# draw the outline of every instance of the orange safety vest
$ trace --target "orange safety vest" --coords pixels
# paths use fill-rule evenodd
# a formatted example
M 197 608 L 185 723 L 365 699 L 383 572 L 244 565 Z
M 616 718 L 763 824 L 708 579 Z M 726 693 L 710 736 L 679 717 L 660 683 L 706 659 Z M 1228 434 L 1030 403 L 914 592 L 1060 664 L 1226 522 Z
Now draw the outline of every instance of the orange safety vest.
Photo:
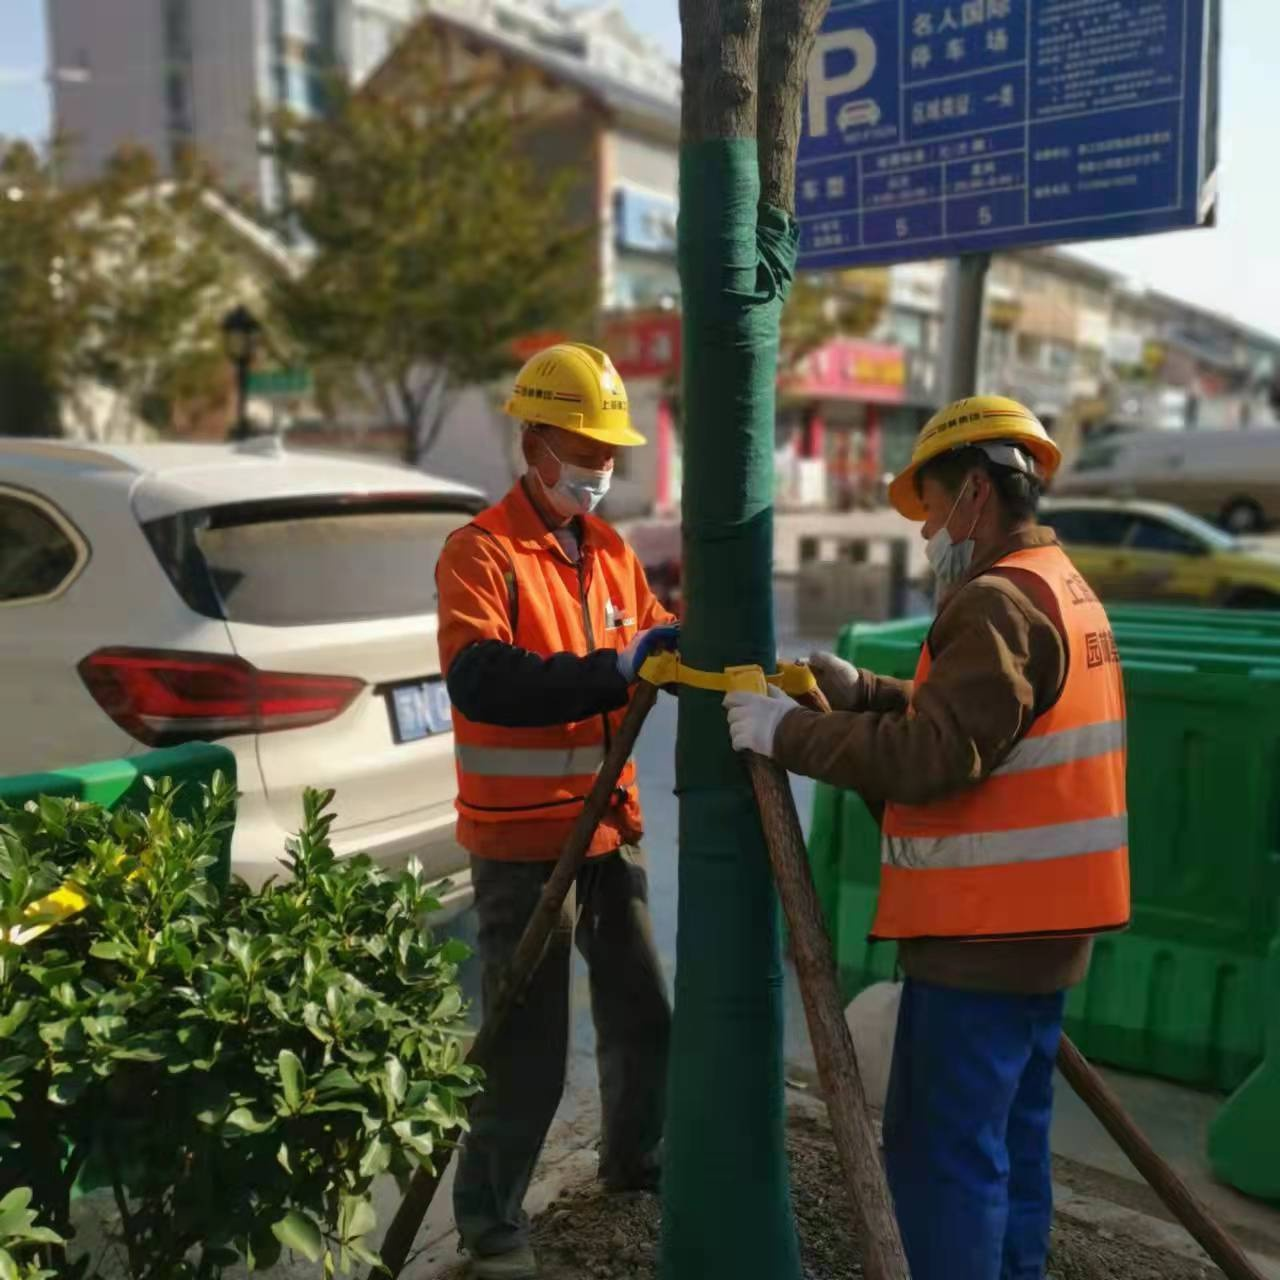
M 887 804 L 882 825 L 882 862 L 879 898 L 872 939 L 950 938 L 971 940 L 1090 934 L 1125 927 L 1130 917 L 1126 775 L 1126 715 L 1121 671 L 1113 635 L 1104 609 L 1059 546 L 1014 551 L 996 566 L 1031 572 L 1047 585 L 1057 601 L 1067 640 L 1067 674 L 1061 693 L 987 779 L 945 799 L 924 805 Z M 928 680 L 932 659 L 926 643 L 915 676 L 916 688 Z
M 641 627 L 668 619 L 653 601 L 634 553 L 608 523 L 590 516 L 582 519 L 581 560 L 575 567 L 542 523 L 520 483 L 500 503 L 476 517 L 471 526 L 498 546 L 507 566 L 505 599 L 485 602 L 495 616 L 492 630 L 516 646 L 543 656 L 566 652 L 584 655 L 601 648 L 623 650 Z M 453 707 L 459 842 L 479 856 L 521 859 L 555 858 L 601 767 L 607 747 L 625 715 L 625 708 L 578 722 L 546 727 L 516 728 L 473 722 Z M 595 856 L 640 838 L 643 829 L 634 762 L 626 763 L 610 808 L 588 851 Z M 442 636 L 450 622 L 441 614 Z

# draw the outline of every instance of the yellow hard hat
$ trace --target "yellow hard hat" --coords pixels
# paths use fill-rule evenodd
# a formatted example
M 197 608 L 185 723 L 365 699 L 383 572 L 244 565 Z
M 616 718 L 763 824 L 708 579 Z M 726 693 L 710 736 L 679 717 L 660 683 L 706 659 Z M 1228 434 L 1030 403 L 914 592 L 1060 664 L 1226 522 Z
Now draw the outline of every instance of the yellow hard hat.
M 1061 452 L 1036 416 L 1026 407 L 1014 400 L 995 396 L 981 396 L 959 400 L 941 410 L 928 421 L 917 438 L 910 463 L 892 482 L 889 488 L 890 502 L 900 514 L 914 521 L 926 521 L 927 513 L 918 495 L 916 481 L 920 468 L 938 456 L 972 445 L 997 441 L 1020 445 L 1033 457 L 1046 484 L 1053 478 L 1061 462 Z
M 632 427 L 626 389 L 607 353 L 579 342 L 552 345 L 528 360 L 517 376 L 514 389 L 504 408 L 506 413 L 524 422 L 546 424 L 613 446 L 635 446 L 645 444 L 645 437 Z

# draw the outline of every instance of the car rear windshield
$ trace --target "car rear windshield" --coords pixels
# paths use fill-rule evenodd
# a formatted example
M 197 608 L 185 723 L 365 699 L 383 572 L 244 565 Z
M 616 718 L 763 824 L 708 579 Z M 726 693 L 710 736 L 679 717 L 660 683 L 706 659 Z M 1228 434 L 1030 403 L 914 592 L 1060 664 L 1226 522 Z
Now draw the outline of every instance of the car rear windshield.
M 187 604 L 202 615 L 235 623 L 288 627 L 373 620 L 429 614 L 436 610 L 435 566 L 446 537 L 473 516 L 478 505 L 460 499 L 424 500 L 416 496 L 410 499 L 338 499 L 255 503 L 184 512 L 145 524 L 146 534 L 168 576 Z

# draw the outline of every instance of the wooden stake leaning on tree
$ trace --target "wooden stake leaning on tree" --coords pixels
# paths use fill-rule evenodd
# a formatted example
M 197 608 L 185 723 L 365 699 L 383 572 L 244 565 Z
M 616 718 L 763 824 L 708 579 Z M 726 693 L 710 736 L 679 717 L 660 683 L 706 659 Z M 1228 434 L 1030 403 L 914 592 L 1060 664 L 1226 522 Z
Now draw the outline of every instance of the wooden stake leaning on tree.
M 810 870 L 802 830 L 787 776 L 774 762 L 750 752 L 746 757 L 776 884 L 790 932 L 792 949 L 820 1079 L 863 1250 L 863 1271 L 870 1280 L 908 1280 L 909 1272 L 888 1186 L 867 1109 L 864 1090 L 838 984 L 834 956 Z M 820 692 L 800 700 L 816 711 L 831 710 Z
M 541 962 L 564 903 L 584 863 L 593 835 L 606 812 L 620 777 L 658 695 L 658 687 L 640 680 L 622 724 L 610 745 L 598 775 L 523 934 L 465 1061 L 483 1068 L 514 1006 L 518 1003 Z M 453 1153 L 437 1154 L 433 1171 L 422 1166 L 415 1172 L 401 1204 L 386 1233 L 381 1250 L 383 1268 L 372 1271 L 369 1280 L 382 1280 L 400 1275 Z
M 1242 1250 L 1191 1191 L 1182 1178 L 1158 1154 L 1125 1110 L 1116 1095 L 1070 1040 L 1063 1034 L 1056 1064 L 1074 1090 L 1088 1106 L 1167 1207 L 1230 1280 L 1263 1280 L 1262 1276 Z

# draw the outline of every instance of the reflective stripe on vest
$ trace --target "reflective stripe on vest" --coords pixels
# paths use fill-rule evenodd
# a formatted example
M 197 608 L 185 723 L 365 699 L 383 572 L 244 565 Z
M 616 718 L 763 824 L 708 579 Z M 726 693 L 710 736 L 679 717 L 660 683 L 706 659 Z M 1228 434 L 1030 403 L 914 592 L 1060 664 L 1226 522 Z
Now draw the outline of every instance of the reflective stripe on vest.
M 1126 728 L 1124 720 L 1113 720 L 1060 731 L 1033 738 L 1025 738 L 1011 751 L 1006 759 L 994 772 L 995 777 L 1041 769 L 1105 755 L 1124 749 L 1126 744 Z
M 1036 575 L 1057 601 L 1067 645 L 1067 675 L 1056 703 L 1044 712 L 988 778 L 940 800 L 922 805 L 887 804 L 883 821 L 880 895 L 871 937 L 987 939 L 1069 933 L 1086 934 L 1124 926 L 1129 916 L 1128 825 L 1125 791 L 1126 721 L 1120 668 L 1105 611 L 1058 546 L 1048 546 L 1012 553 L 997 566 Z M 916 688 L 927 682 L 933 659 L 926 645 L 916 671 Z
M 1069 857 L 1109 851 L 1128 844 L 1128 821 L 1125 816 L 1011 830 L 935 837 L 901 837 L 886 835 L 882 842 L 882 861 L 897 867 L 925 870 L 933 868 L 975 868 Z
M 595 775 L 602 766 L 605 754 L 603 745 L 574 748 L 504 748 L 475 746 L 458 743 L 454 745 L 456 757 L 462 772 L 478 776 L 510 778 L 524 777 L 537 778 L 556 778 Z
M 500 552 L 508 567 L 502 589 L 487 603 L 492 612 L 494 636 L 545 658 L 562 651 L 585 655 L 600 647 L 623 649 L 634 635 L 641 610 L 637 585 L 644 583 L 633 553 L 611 527 L 589 516 L 584 520 L 581 570 L 570 563 L 562 548 L 542 523 L 519 482 L 504 499 L 472 522 Z M 457 810 L 466 820 L 488 824 L 547 820 L 568 821 L 576 817 L 602 766 L 611 735 L 619 730 L 626 708 L 561 725 L 513 727 L 474 722 L 453 706 L 455 764 L 458 778 Z M 641 830 L 634 762 L 627 762 L 614 797 L 615 813 L 629 830 Z

